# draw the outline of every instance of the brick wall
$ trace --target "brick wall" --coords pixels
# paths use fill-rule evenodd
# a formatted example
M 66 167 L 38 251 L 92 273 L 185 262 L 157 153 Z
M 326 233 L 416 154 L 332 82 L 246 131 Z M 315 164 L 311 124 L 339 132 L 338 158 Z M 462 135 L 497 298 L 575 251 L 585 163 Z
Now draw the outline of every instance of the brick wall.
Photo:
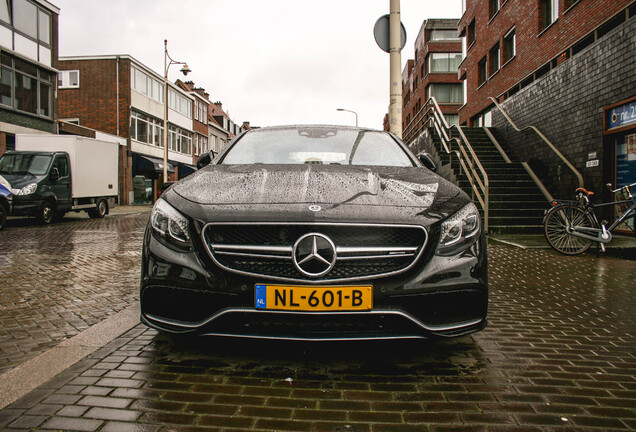
M 117 59 L 108 59 L 98 60 L 92 59 L 90 60 L 60 60 L 60 70 L 80 70 L 80 88 L 59 89 L 59 118 L 79 118 L 80 125 L 112 134 L 117 135 Z M 120 136 L 129 137 L 130 97 L 130 60 L 122 59 L 119 63 L 119 118 Z
M 586 188 L 602 193 L 604 182 L 612 181 L 612 155 L 610 147 L 613 143 L 605 142 L 603 134 L 603 108 L 627 99 L 636 95 L 636 51 L 634 47 L 634 36 L 636 32 L 636 17 L 629 20 L 586 49 L 502 103 L 503 107 L 520 129 L 531 124 L 537 126 L 546 136 L 583 175 Z M 516 159 L 530 162 L 553 195 L 560 197 L 571 197 L 575 186 L 574 178 L 563 164 L 533 132 L 516 133 L 496 109 L 493 114 L 493 125 L 506 141 L 512 154 Z M 600 162 L 598 167 L 585 168 L 589 153 L 595 152 Z
M 65 60 L 59 60 L 59 70 L 79 70 L 79 88 L 66 88 L 58 90 L 59 112 L 60 118 L 79 118 L 80 125 L 89 128 L 110 134 L 117 135 L 117 95 L 119 91 L 119 136 L 130 138 L 130 108 L 131 102 L 130 79 L 131 68 L 129 59 L 121 59 L 118 64 L 116 57 L 111 59 Z M 129 147 L 120 147 L 119 166 L 119 188 L 120 204 L 129 204 L 128 200 L 129 192 L 133 190 L 132 181 L 132 160 L 128 153 Z M 119 90 L 117 86 L 117 72 L 119 68 Z
M 547 29 L 542 30 L 540 25 L 541 13 L 538 0 L 501 0 L 502 4 L 498 13 L 493 18 L 489 17 L 488 0 L 467 0 L 466 11 L 459 23 L 460 32 L 466 34 L 467 27 L 474 19 L 475 25 L 475 41 L 467 50 L 466 57 L 459 69 L 466 71 L 467 103 L 460 111 L 460 122 L 469 124 L 475 116 L 491 106 L 488 96 L 496 97 L 502 94 L 552 59 L 557 57 L 566 49 L 634 2 L 633 0 L 580 0 L 570 6 L 559 0 L 559 18 Z M 516 55 L 484 84 L 478 86 L 478 63 L 498 43 L 503 47 L 503 36 L 515 27 L 516 47 Z
M 403 129 L 405 130 L 408 125 L 428 99 L 427 92 L 428 85 L 432 83 L 460 83 L 457 73 L 428 73 L 427 61 L 429 53 L 445 53 L 454 52 L 461 53 L 462 49 L 461 42 L 457 41 L 434 41 L 430 40 L 431 29 L 425 20 L 414 43 L 416 58 L 407 62 L 403 75 Z M 439 107 L 446 114 L 456 114 L 461 105 L 444 104 Z M 454 20 L 445 20 L 451 22 Z

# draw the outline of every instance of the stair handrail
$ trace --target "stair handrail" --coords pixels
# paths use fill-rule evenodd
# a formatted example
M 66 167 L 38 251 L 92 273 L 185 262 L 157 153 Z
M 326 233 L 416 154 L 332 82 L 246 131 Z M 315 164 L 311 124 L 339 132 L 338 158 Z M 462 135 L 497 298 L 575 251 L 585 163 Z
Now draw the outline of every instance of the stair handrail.
M 533 126 L 527 126 L 521 129 L 515 124 L 508 114 L 498 102 L 495 98 L 489 97 L 510 124 L 517 132 L 521 132 L 530 129 L 534 131 L 550 148 L 565 164 L 575 175 L 578 179 L 579 187 L 584 187 L 583 178 L 581 174 L 554 145 L 537 127 Z
M 488 176 L 479 159 L 475 153 L 468 139 L 461 128 L 457 125 L 449 126 L 447 121 L 435 98 L 430 97 L 411 122 L 406 127 L 404 133 L 404 140 L 408 145 L 421 135 L 422 131 L 432 122 L 434 129 L 441 141 L 445 152 L 456 157 L 468 180 L 472 190 L 484 213 L 484 230 L 488 232 L 489 220 L 489 181 Z M 459 137 L 451 137 L 453 129 L 457 130 Z M 452 145 L 453 141 L 456 145 Z

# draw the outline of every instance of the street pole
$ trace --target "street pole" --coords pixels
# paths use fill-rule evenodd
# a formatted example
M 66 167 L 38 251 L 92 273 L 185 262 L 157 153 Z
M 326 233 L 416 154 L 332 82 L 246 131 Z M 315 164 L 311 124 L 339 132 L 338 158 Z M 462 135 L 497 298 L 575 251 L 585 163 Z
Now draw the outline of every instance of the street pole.
M 168 171 L 167 167 L 168 161 L 168 151 L 167 142 L 168 130 L 167 126 L 168 114 L 168 66 L 169 68 L 167 61 L 168 57 L 167 44 L 167 40 L 164 40 L 164 44 L 165 48 L 164 53 L 164 116 L 163 143 L 164 150 L 163 161 L 163 181 L 164 183 L 168 181 Z
M 390 106 L 389 110 L 390 132 L 402 139 L 402 111 L 403 107 L 402 98 L 402 84 L 401 61 L 401 30 L 400 7 L 400 0 L 390 0 L 390 14 L 389 29 L 390 37 L 389 41 L 390 45 Z
M 349 112 L 354 114 L 355 116 L 355 121 L 356 129 L 358 126 L 358 116 L 357 112 L 350 110 L 341 108 L 337 108 L 337 111 Z
M 168 73 L 169 67 L 173 64 L 179 64 L 184 65 L 181 70 L 185 77 L 191 70 L 185 62 L 181 62 L 175 61 L 169 56 L 167 48 L 167 40 L 164 40 L 164 117 L 163 122 L 164 126 L 163 141 L 164 150 L 163 161 L 163 180 L 164 182 L 168 181 L 168 148 L 167 144 L 168 130 Z

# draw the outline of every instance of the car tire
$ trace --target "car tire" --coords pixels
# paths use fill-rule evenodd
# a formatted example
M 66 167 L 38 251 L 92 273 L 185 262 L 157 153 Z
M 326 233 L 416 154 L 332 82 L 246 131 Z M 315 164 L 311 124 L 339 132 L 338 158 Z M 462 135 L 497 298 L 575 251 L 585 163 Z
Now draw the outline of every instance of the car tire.
M 39 217 L 40 222 L 47 225 L 52 223 L 55 219 L 55 208 L 52 203 L 47 201 L 42 206 L 40 210 Z
M 99 200 L 95 209 L 88 210 L 89 217 L 94 218 L 102 218 L 107 214 L 108 210 L 108 205 L 106 201 L 104 200 Z
M 7 210 L 4 205 L 0 203 L 0 230 L 3 229 L 6 223 L 8 214 Z

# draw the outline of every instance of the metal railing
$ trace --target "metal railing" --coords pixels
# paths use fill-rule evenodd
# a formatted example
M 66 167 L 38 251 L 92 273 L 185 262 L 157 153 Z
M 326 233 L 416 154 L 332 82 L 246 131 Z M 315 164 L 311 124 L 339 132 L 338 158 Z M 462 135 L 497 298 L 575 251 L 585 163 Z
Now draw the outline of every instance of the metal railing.
M 539 129 L 534 126 L 527 126 L 521 129 L 516 125 L 507 113 L 494 97 L 488 97 L 495 105 L 509 123 L 517 132 L 521 132 L 529 129 L 535 132 L 549 147 L 564 163 L 574 174 L 578 181 L 579 187 L 584 187 L 583 178 L 581 174 L 565 157 L 543 133 Z
M 470 184 L 473 196 L 473 200 L 477 200 L 484 214 L 484 227 L 486 232 L 488 231 L 489 217 L 489 182 L 487 174 L 464 133 L 458 125 L 449 126 L 435 98 L 430 97 L 411 122 L 406 127 L 403 134 L 405 143 L 410 147 L 431 125 L 440 139 L 444 150 L 451 158 L 456 157 L 463 173 L 467 178 Z M 452 136 L 455 130 L 457 136 Z

